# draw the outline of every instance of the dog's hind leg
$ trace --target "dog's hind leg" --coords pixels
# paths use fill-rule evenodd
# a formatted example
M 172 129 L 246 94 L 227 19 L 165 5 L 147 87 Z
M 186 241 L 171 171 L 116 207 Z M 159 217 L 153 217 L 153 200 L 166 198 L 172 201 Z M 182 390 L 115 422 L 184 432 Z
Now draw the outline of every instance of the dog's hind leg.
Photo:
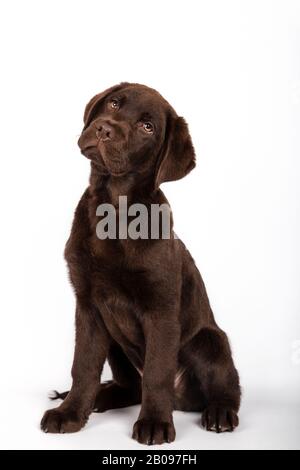
M 119 386 L 116 382 L 112 381 L 108 382 L 100 385 L 100 389 L 98 393 L 96 398 L 94 412 L 103 412 L 110 409 L 114 409 L 126 407 L 135 405 L 141 403 L 141 391 L 136 388 L 127 388 Z
M 226 334 L 215 325 L 211 327 L 202 328 L 197 334 L 183 349 L 182 354 L 185 365 L 192 375 L 194 379 L 193 390 L 189 389 L 189 393 L 193 402 L 192 406 L 195 410 L 195 405 L 197 401 L 197 395 L 201 402 L 200 411 L 202 408 L 202 424 L 205 429 L 219 433 L 225 431 L 233 431 L 238 424 L 238 418 L 237 413 L 239 409 L 241 392 L 240 393 L 239 377 L 234 365 L 229 344 Z

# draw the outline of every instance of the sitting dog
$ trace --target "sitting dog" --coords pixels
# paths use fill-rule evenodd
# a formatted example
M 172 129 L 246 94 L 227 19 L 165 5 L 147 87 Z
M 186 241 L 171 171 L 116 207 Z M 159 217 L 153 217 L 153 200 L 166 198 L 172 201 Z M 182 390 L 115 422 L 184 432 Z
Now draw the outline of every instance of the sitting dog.
M 99 204 L 112 204 L 118 213 L 119 196 L 127 196 L 128 205 L 138 203 L 150 208 L 152 204 L 169 204 L 159 187 L 163 182 L 178 180 L 188 174 L 195 166 L 195 153 L 186 123 L 157 91 L 139 84 L 122 83 L 97 95 L 87 104 L 84 114 L 84 127 L 78 142 L 82 154 L 91 161 L 90 182 L 77 207 L 69 240 L 66 245 L 65 256 L 76 297 L 76 341 L 72 375 L 72 386 L 70 392 L 56 393 L 55 398 L 65 399 L 59 407 L 45 411 L 40 427 L 46 432 L 57 433 L 78 431 L 85 425 L 91 412 L 98 412 L 142 403 L 139 416 L 133 428 L 133 438 L 143 444 L 161 444 L 176 439 L 172 415 L 173 410 L 202 412 L 202 424 L 207 430 L 216 432 L 231 431 L 238 425 L 238 411 L 240 403 L 239 377 L 233 362 L 227 336 L 216 324 L 201 276 L 190 254 L 171 229 L 169 237 L 131 239 L 127 237 L 99 238 L 96 231 L 99 218 L 96 214 Z M 105 383 L 99 381 L 106 358 L 112 370 L 112 380 Z

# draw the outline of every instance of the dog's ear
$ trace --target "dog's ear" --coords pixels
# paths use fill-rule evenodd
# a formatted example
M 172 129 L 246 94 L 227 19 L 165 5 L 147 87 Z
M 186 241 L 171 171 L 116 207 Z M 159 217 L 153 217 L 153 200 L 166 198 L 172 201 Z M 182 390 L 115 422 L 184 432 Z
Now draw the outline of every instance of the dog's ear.
M 101 104 L 106 97 L 111 93 L 116 92 L 123 88 L 124 87 L 129 84 L 125 82 L 122 83 L 114 86 L 94 96 L 88 103 L 85 108 L 83 120 L 84 122 L 84 129 L 88 127 L 88 126 L 91 122 L 96 114 Z
M 184 119 L 184 118 L 172 115 L 167 119 L 166 136 L 162 152 L 160 156 L 156 173 L 155 186 L 157 188 L 164 182 L 177 180 L 182 178 L 188 174 L 195 166 L 195 152 L 189 132 L 187 124 Z

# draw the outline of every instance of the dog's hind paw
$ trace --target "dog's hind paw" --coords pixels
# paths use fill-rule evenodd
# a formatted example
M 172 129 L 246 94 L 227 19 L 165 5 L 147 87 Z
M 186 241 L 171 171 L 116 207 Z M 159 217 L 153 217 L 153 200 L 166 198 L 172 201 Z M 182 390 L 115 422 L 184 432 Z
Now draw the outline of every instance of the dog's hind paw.
M 217 406 L 213 405 L 208 407 L 203 411 L 201 423 L 204 428 L 209 431 L 213 431 L 217 433 L 227 432 L 231 432 L 238 426 L 239 422 L 238 416 L 235 411 L 229 408 L 222 406 Z

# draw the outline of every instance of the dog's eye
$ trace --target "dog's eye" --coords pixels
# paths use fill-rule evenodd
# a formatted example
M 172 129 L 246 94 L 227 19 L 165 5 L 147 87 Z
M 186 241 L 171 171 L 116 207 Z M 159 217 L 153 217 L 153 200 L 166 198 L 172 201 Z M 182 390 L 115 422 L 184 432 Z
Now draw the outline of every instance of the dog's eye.
M 116 99 L 112 99 L 109 103 L 109 107 L 114 110 L 115 110 L 119 109 L 120 105 L 118 100 Z
M 152 123 L 150 122 L 144 122 L 143 124 L 143 128 L 147 133 L 152 134 L 154 131 L 154 127 Z

